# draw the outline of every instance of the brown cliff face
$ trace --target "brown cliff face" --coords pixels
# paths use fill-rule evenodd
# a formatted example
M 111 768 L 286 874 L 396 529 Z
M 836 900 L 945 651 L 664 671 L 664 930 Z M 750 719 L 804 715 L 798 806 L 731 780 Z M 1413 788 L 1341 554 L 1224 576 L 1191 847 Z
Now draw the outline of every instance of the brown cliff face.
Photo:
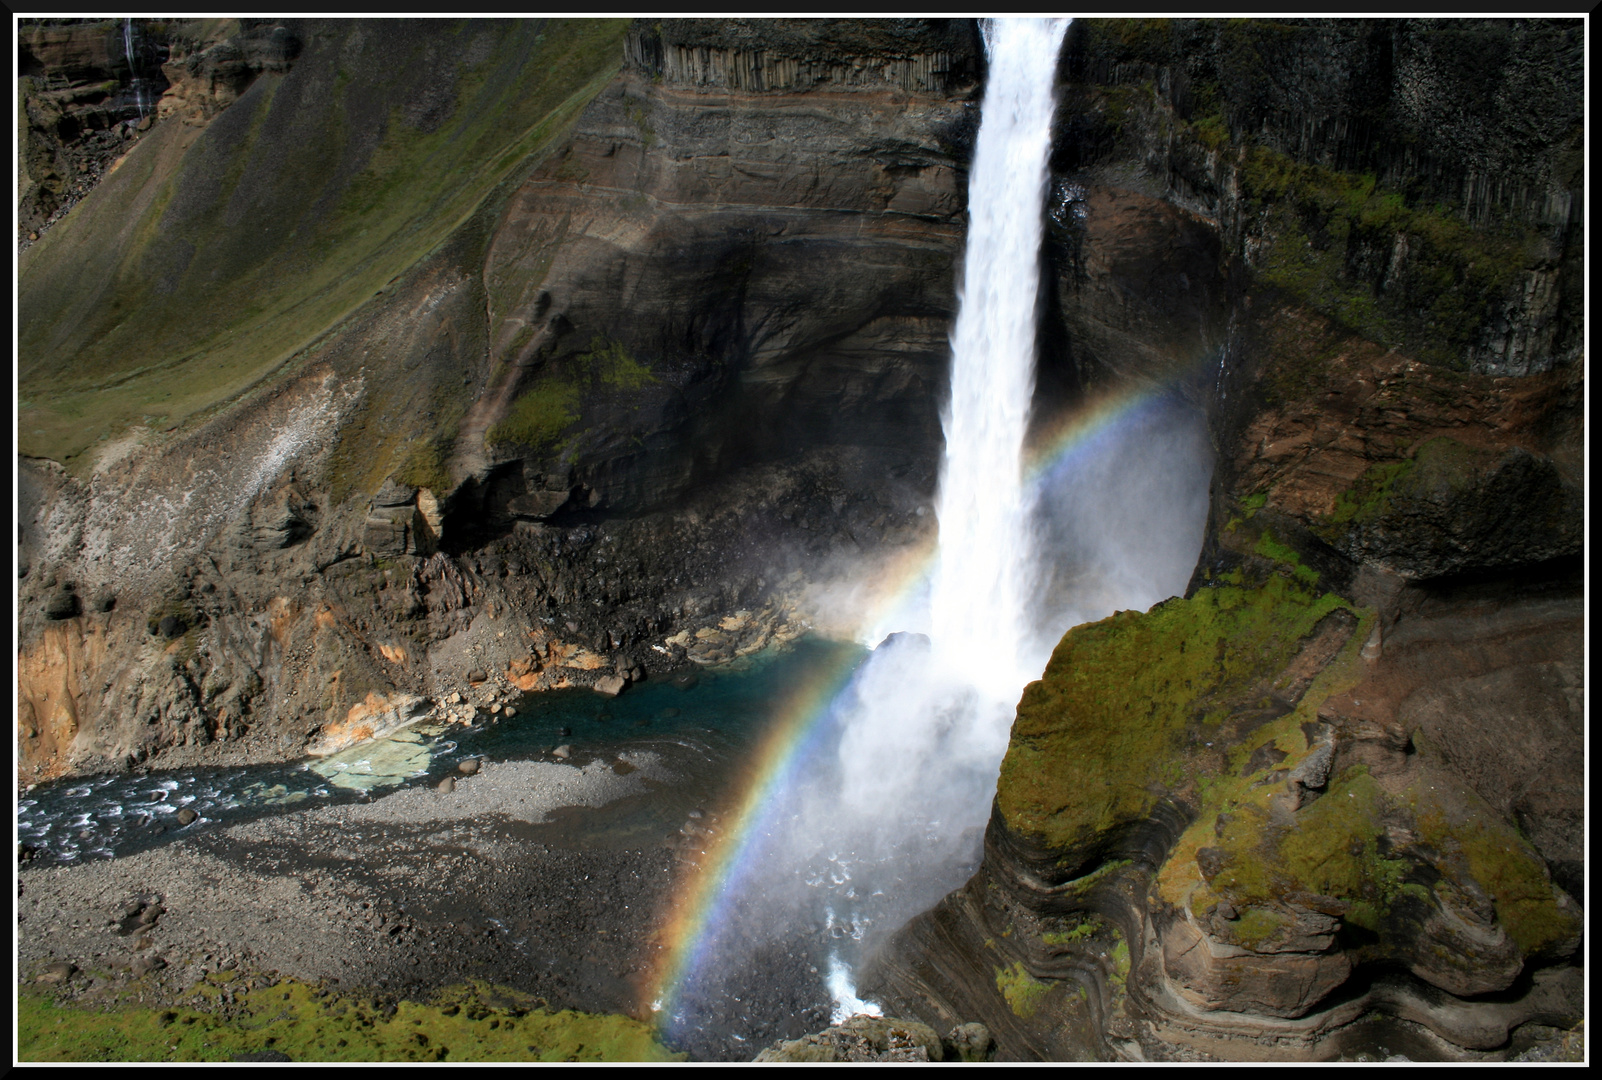
M 1575 88 L 1570 24 L 1283 23 L 1077 22 L 1065 51 L 1047 260 L 1058 276 L 1041 342 L 1046 394 L 1178 383 L 1208 408 L 1217 456 L 1207 537 L 1187 598 L 1071 631 L 1020 705 L 978 876 L 897 935 L 862 990 L 935 1026 L 975 1018 L 995 1032 L 1003 1055 L 1021 1058 L 1332 1059 L 1387 1046 L 1419 1059 L 1503 1054 L 1521 1023 L 1570 1023 L 1578 1013 L 1583 767 L 1582 732 L 1583 370 L 1578 360 L 1576 177 L 1568 153 Z M 1484 80 L 1456 86 L 1443 64 L 1479 54 Z M 1512 131 L 1541 134 L 1522 156 L 1504 152 Z M 1561 59 L 1538 75 L 1538 54 Z
M 24 346 L 41 454 L 60 437 L 68 467 L 25 461 L 23 650 L 51 625 L 49 577 L 113 597 L 107 654 L 86 681 L 132 680 L 146 697 L 94 699 L 71 745 L 24 743 L 24 776 L 142 764 L 291 756 L 375 693 L 445 696 L 474 667 L 503 673 L 550 665 L 528 632 L 553 633 L 601 667 L 561 669 L 548 682 L 634 677 L 685 658 L 645 647 L 744 611 L 743 631 L 693 643 L 690 654 L 712 661 L 800 631 L 791 598 L 826 567 L 898 547 L 925 534 L 961 220 L 979 46 L 972 24 L 912 20 L 842 25 L 756 21 L 639 27 L 524 25 L 454 36 L 439 28 L 296 22 L 294 64 L 233 86 L 252 48 L 235 34 L 174 51 L 170 107 L 147 143 L 36 249 L 24 267 Z M 216 343 L 170 370 L 156 364 L 131 373 L 116 400 L 90 384 L 65 340 L 108 311 L 106 297 L 148 316 L 163 308 L 163 341 Z M 242 308 L 184 304 L 213 277 L 258 301 Z M 538 65 L 501 63 L 520 49 L 561 53 L 548 87 Z M 240 91 L 232 105 L 194 106 L 196 80 Z M 461 137 L 470 155 L 440 173 L 440 140 Z M 205 228 L 249 207 L 265 229 Z M 117 418 L 149 397 L 152 410 L 130 432 Z M 572 75 L 590 53 L 626 68 Z M 225 723 L 211 685 L 237 690 Z M 529 82 L 515 110 L 502 108 L 516 78 Z M 300 166 L 317 154 L 342 166 L 321 173 Z M 452 82 L 458 59 L 484 77 Z M 88 414 L 59 422 L 81 394 Z M 283 247 L 290 219 L 302 241 Z M 395 57 L 422 57 L 396 75 Z M 495 141 L 519 117 L 530 126 Z

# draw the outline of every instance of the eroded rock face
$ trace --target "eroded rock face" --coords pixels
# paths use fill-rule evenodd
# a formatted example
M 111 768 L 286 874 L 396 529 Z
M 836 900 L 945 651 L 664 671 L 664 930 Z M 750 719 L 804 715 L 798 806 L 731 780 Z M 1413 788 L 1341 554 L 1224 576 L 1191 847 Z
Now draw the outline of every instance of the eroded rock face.
M 1218 455 L 1205 547 L 1186 597 L 1071 631 L 1019 705 L 979 874 L 886 946 L 861 991 L 936 1026 L 975 1016 L 995 1031 L 1003 1058 L 1342 1058 L 1370 1009 L 1428 1030 L 1410 1054 L 1446 1058 L 1499 1052 L 1519 1023 L 1572 1022 L 1577 1013 L 1581 794 L 1582 373 L 1574 351 L 1572 189 L 1563 124 L 1574 102 L 1564 95 L 1489 100 L 1472 116 L 1457 89 L 1419 96 L 1417 81 L 1469 38 L 1416 23 L 1174 24 L 1087 21 L 1069 39 L 1047 255 L 1059 273 L 1052 301 L 1066 335 L 1042 334 L 1061 395 L 1181 382 L 1207 401 Z M 1475 27 L 1494 87 L 1529 77 L 1529 36 L 1566 41 L 1563 25 Z M 1547 133 L 1523 163 L 1507 158 L 1488 134 L 1513 124 Z M 1400 150 L 1410 131 L 1426 155 L 1451 142 L 1464 156 L 1426 167 Z M 1526 246 L 1515 252 L 1487 222 L 1493 204 Z M 1358 112 L 1368 117 L 1364 146 L 1341 134 Z M 1439 191 L 1443 207 L 1424 211 L 1421 190 Z M 1373 89 L 1342 97 L 1360 74 Z
M 266 215 L 310 173 L 288 163 L 322 145 L 353 168 L 336 197 L 291 200 L 313 233 L 413 205 L 408 191 L 363 187 L 362 162 L 396 161 L 483 111 L 454 95 L 512 93 L 526 112 L 547 89 L 523 58 L 510 75 L 496 65 L 549 39 L 570 43 L 550 77 L 562 81 L 615 40 L 625 68 L 580 72 L 525 143 L 476 142 L 486 175 L 515 175 L 483 201 L 425 215 L 416 263 L 400 259 L 316 345 L 202 422 L 152 416 L 64 468 L 25 464 L 23 653 L 52 616 L 46 577 L 73 578 L 85 599 L 113 588 L 114 610 L 95 613 L 116 645 L 78 679 L 77 735 L 60 744 L 24 740 L 25 777 L 163 761 L 293 756 L 375 695 L 474 696 L 466 671 L 489 671 L 498 684 L 614 686 L 691 662 L 717 662 L 799 633 L 810 618 L 799 606 L 809 582 L 929 538 L 938 418 L 980 48 L 971 23 L 798 24 L 759 21 L 646 26 L 627 36 L 622 25 L 476 26 L 465 38 L 422 27 L 290 26 L 303 48 L 291 58 L 265 24 L 200 44 L 172 61 L 173 100 L 150 145 L 85 205 L 98 216 L 134 222 L 167 179 L 183 192 L 165 226 L 94 248 L 111 259 L 135 258 L 183 296 L 198 265 L 223 267 L 268 310 L 304 280 L 281 272 L 279 237 L 191 227 L 241 198 Z M 48 244 L 31 254 L 32 357 L 77 323 L 48 314 L 84 299 L 39 284 L 60 268 Z M 251 341 L 264 358 L 285 320 L 223 333 L 225 351 Z M 137 725 L 99 687 L 119 680 L 148 688 Z M 574 668 L 528 651 L 549 635 L 596 661 Z M 244 161 L 234 196 L 198 183 L 227 161 Z M 455 85 L 453 48 L 496 79 Z M 396 85 L 379 68 L 414 53 L 429 60 Z M 241 92 L 191 108 L 204 83 Z M 725 77 L 759 53 L 774 69 Z M 99 263 L 77 265 L 74 281 L 103 282 Z M 198 328 L 175 313 L 174 341 Z M 331 94 L 342 70 L 357 89 Z M 522 114 L 500 102 L 502 126 Z M 478 168 L 463 159 L 450 184 Z M 92 442 L 78 423 L 64 437 Z

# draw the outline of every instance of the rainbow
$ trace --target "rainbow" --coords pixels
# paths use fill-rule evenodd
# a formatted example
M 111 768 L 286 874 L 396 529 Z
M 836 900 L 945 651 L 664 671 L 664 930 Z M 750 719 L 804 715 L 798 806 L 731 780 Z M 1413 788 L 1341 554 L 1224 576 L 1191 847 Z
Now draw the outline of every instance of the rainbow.
M 1167 393 L 1161 387 L 1137 386 L 1106 394 L 1083 404 L 1031 436 L 1031 445 L 1025 451 L 1025 478 L 1028 486 L 1037 490 L 1076 461 L 1096 452 L 1104 439 L 1114 434 L 1119 427 L 1142 419 L 1158 406 Z
M 725 921 L 742 882 L 755 862 L 775 812 L 800 767 L 825 743 L 833 707 L 858 666 L 861 654 L 852 651 L 823 666 L 792 692 L 780 706 L 776 721 L 754 756 L 754 768 L 733 811 L 726 815 L 728 826 L 714 839 L 684 879 L 658 936 L 665 946 L 664 958 L 654 976 L 651 1008 L 664 1028 L 674 1021 L 679 997 L 709 959 L 710 931 Z
M 676 1024 L 681 995 L 710 961 L 713 930 L 728 920 L 743 883 L 760 860 L 762 841 L 775 822 L 780 807 L 805 763 L 828 744 L 829 720 L 857 668 L 860 654 L 850 653 L 825 666 L 789 695 L 779 709 L 777 720 L 753 759 L 755 763 L 733 810 L 725 815 L 727 825 L 682 879 L 657 936 L 664 947 L 650 983 L 651 1008 L 664 1030 Z M 1136 422 L 1163 397 L 1161 389 L 1148 387 L 1105 396 L 1075 411 L 1037 435 L 1025 457 L 1026 480 L 1038 488 L 1076 460 L 1096 452 L 1102 438 L 1124 423 Z M 892 612 L 927 585 L 937 552 L 920 547 L 888 565 L 879 605 L 880 615 Z

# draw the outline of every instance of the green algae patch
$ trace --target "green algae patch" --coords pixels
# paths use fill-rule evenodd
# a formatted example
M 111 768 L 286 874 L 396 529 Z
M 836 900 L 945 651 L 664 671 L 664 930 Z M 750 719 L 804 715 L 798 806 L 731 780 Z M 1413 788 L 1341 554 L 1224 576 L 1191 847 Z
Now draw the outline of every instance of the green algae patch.
M 1049 985 L 1033 977 L 1019 961 L 1008 968 L 996 970 L 995 983 L 1015 1015 L 1024 1020 L 1032 1018 L 1050 989 Z
M 225 1012 L 190 1008 L 123 1008 L 106 1011 L 66 1006 L 31 991 L 20 992 L 17 1003 L 18 1056 L 21 1061 L 134 1061 L 155 1062 L 230 1061 L 239 1055 L 273 1050 L 297 1062 L 541 1061 L 683 1061 L 660 1044 L 649 1025 L 624 1017 L 538 1010 L 519 992 L 479 985 L 442 993 L 432 1005 L 403 1001 L 390 1008 L 354 995 L 333 994 L 307 983 L 285 982 L 237 995 L 238 1005 Z M 217 998 L 221 987 L 206 982 L 195 988 L 201 997 Z
M 1234 584 L 1199 590 L 1192 598 L 1168 600 L 1144 614 L 1127 612 L 1069 631 L 1058 645 L 1042 678 L 1024 691 L 998 782 L 998 806 L 1009 829 L 1041 839 L 1052 848 L 1066 851 L 1148 815 L 1160 797 L 1180 785 L 1218 773 L 1222 752 L 1192 759 L 1184 751 L 1206 741 L 1256 687 L 1285 668 L 1323 617 L 1351 606 L 1333 594 L 1315 594 L 1292 578 L 1274 575 L 1255 588 Z

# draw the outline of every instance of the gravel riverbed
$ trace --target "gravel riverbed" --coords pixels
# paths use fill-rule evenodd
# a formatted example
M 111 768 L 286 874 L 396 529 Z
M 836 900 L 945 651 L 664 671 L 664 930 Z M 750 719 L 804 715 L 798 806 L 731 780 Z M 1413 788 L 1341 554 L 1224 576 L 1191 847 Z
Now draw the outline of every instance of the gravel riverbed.
M 674 776 L 647 752 L 579 764 L 544 761 L 485 762 L 475 775 L 459 777 L 452 792 L 414 787 L 358 804 L 317 807 L 194 834 L 126 857 L 74 865 L 24 868 L 18 875 L 18 973 L 26 981 L 61 960 L 81 968 L 80 988 L 138 978 L 151 1001 L 182 992 L 206 973 L 227 966 L 419 999 L 438 987 L 475 979 L 524 989 L 558 1008 L 638 1014 L 657 950 L 656 924 L 674 882 L 678 851 L 661 826 L 675 824 Z M 574 807 L 609 808 L 614 823 L 602 842 L 583 828 Z

